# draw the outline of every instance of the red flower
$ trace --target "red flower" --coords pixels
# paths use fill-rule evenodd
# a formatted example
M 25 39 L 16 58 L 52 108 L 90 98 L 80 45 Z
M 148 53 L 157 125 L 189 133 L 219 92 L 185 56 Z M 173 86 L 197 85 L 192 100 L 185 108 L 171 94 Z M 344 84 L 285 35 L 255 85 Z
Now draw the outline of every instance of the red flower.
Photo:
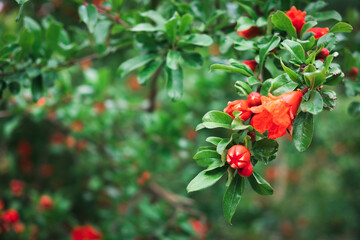
M 0 201 L 0 209 L 1 211 L 4 207 L 4 203 L 1 199 Z
M 47 195 L 42 195 L 39 200 L 39 206 L 40 210 L 48 210 L 53 208 L 54 206 L 54 205 L 53 201 L 51 197 Z
M 326 59 L 329 54 L 329 53 L 328 49 L 324 48 L 317 54 L 316 59 L 320 59 L 321 60 Z
M 325 28 L 313 27 L 315 28 L 311 28 L 305 32 L 312 32 L 316 35 L 314 35 L 315 39 L 317 39 L 325 35 L 329 32 L 329 28 Z
M 246 60 L 242 62 L 242 63 L 246 65 L 254 72 L 255 72 L 255 70 L 258 64 L 257 63 L 255 60 Z
M 208 226 L 201 221 L 197 220 L 193 218 L 192 217 L 189 221 L 191 225 L 195 232 L 199 235 L 199 239 L 204 239 L 206 238 L 206 234 L 208 230 Z
M 258 132 L 263 133 L 267 130 L 269 139 L 275 139 L 280 137 L 285 134 L 287 129 L 291 126 L 292 122 L 296 115 L 297 111 L 302 99 L 303 94 L 299 91 L 293 91 L 280 95 L 278 98 L 270 94 L 269 93 L 269 97 L 261 96 L 262 105 L 255 107 L 249 108 L 255 114 L 251 121 L 251 124 Z
M 3 212 L 1 216 L 2 220 L 6 223 L 13 224 L 19 221 L 20 219 L 18 212 L 14 209 L 10 209 L 8 210 Z
M 101 240 L 102 238 L 102 234 L 95 229 L 90 225 L 87 225 L 83 226 L 78 226 L 74 228 L 71 234 L 71 240 Z
M 257 106 L 261 104 L 261 94 L 257 92 L 254 92 L 250 93 L 247 97 L 248 104 L 250 107 L 255 106 Z
M 14 196 L 18 197 L 21 196 L 25 187 L 25 182 L 24 182 L 20 180 L 11 180 L 10 183 L 10 187 L 12 192 Z
M 253 167 L 250 161 L 250 155 L 251 157 L 249 150 L 245 147 L 241 145 L 235 145 L 230 148 L 227 154 L 227 161 L 230 166 L 231 167 L 238 170 L 239 175 L 245 177 L 247 177 L 251 175 L 253 170 Z
M 93 2 L 92 3 L 96 6 L 98 6 L 103 5 L 101 4 L 105 1 L 103 0 L 93 0 Z
M 28 157 L 32 152 L 32 148 L 29 142 L 25 140 L 21 140 L 18 145 L 17 147 L 19 155 L 21 156 L 19 157 Z
M 359 72 L 358 68 L 354 67 L 352 67 L 352 69 L 350 71 L 350 75 L 355 76 L 356 76 L 360 73 Z
M 298 34 L 300 32 L 302 28 L 305 23 L 305 18 L 306 12 L 304 11 L 303 13 L 301 10 L 297 10 L 296 7 L 293 6 L 286 14 L 290 19 Z
M 245 100 L 235 100 L 237 101 L 229 102 L 228 101 L 228 105 L 224 110 L 224 112 L 229 114 L 232 118 L 235 118 L 233 114 L 234 111 L 241 111 L 240 118 L 241 119 L 245 121 L 251 117 L 252 113 L 249 109 L 248 102 Z
M 257 26 L 251 26 L 251 27 L 245 30 L 241 31 L 237 31 L 238 35 L 245 38 L 246 40 L 247 38 L 247 40 L 252 38 L 258 35 L 259 35 L 260 31 L 260 27 L 259 29 Z

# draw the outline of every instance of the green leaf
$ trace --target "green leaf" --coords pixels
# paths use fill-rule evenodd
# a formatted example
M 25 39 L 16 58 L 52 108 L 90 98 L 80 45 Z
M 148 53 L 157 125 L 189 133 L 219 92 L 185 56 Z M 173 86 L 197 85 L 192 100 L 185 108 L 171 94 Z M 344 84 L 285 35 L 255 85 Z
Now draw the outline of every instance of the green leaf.
M 20 92 L 20 88 L 21 88 L 19 83 L 15 81 L 16 82 L 10 82 L 8 87 L 9 87 L 10 92 L 14 95 L 18 94 Z
M 90 33 L 93 33 L 97 21 L 98 15 L 97 10 L 95 6 L 91 4 L 87 4 L 89 5 L 81 5 L 79 8 L 79 16 L 82 21 L 86 24 L 88 28 Z
M 273 14 L 271 19 L 275 27 L 279 29 L 280 30 L 285 31 L 287 32 L 289 36 L 296 38 L 297 38 L 297 35 L 296 30 L 288 16 L 283 12 L 282 11 L 278 11 L 274 14 Z
M 298 84 L 302 84 L 302 82 L 299 76 L 294 71 L 289 68 L 285 66 L 281 58 L 280 57 L 280 62 L 282 66 L 283 69 L 293 82 L 297 83 Z
M 252 76 L 254 74 L 250 74 L 246 68 L 241 68 L 230 66 L 219 64 L 214 64 L 210 66 L 210 70 L 221 70 L 233 73 L 239 73 L 248 77 Z
M 270 92 L 275 95 L 280 95 L 294 90 L 298 85 L 298 83 L 293 82 L 289 77 L 288 75 L 284 73 L 273 79 L 271 82 Z
M 190 27 L 190 23 L 191 24 L 193 20 L 193 16 L 187 13 L 188 14 L 185 14 L 181 17 L 179 29 L 179 33 L 180 35 L 184 35 Z
M 206 113 L 202 119 L 204 127 L 211 129 L 216 128 L 224 128 L 231 129 L 231 124 L 233 120 L 233 118 L 226 113 L 218 111 L 211 111 L 207 113 Z
M 149 54 L 151 55 L 145 55 L 139 56 L 129 59 L 121 64 L 118 69 L 118 71 L 121 75 L 121 79 L 122 78 L 127 74 L 132 71 L 143 66 L 157 57 L 157 55 L 153 54 Z
M 305 7 L 304 11 L 305 11 L 309 14 L 316 12 L 321 9 L 325 7 L 326 5 L 327 7 L 327 3 L 323 1 L 315 1 L 310 3 Z
M 201 150 L 197 152 L 193 158 L 199 166 L 206 167 L 210 166 L 211 165 L 215 163 L 213 162 L 221 162 L 221 156 L 214 150 L 204 149 L 206 150 Z
M 295 59 L 298 63 L 304 63 L 305 61 L 305 52 L 303 48 L 300 43 L 294 41 L 288 40 L 284 40 L 282 43 L 282 44 L 289 52 Z
M 252 26 L 256 26 L 256 24 L 254 20 L 249 18 L 250 17 L 241 16 L 237 21 L 237 31 L 243 31 L 248 29 L 252 27 Z
M 318 21 L 324 21 L 332 19 L 339 21 L 343 20 L 342 19 L 341 15 L 336 11 L 334 10 L 329 10 L 331 11 L 318 12 L 313 14 L 313 17 Z
M 318 41 L 317 45 L 319 49 L 322 45 L 329 50 L 330 53 L 336 46 L 337 42 L 337 41 L 336 37 L 334 33 L 329 33 L 325 35 L 318 39 Z
M 183 91 L 183 74 L 182 69 L 179 65 L 178 69 L 174 70 L 167 67 L 166 69 L 167 75 L 167 92 L 169 97 L 174 101 L 178 100 L 181 98 Z
M 40 51 L 42 43 L 42 33 L 40 25 L 34 20 L 28 17 L 24 17 L 24 27 L 30 31 L 32 33 L 34 37 L 33 48 L 33 52 L 39 53 L 38 52 Z
M 213 185 L 218 181 L 219 181 L 226 171 L 226 167 L 219 167 L 221 168 L 214 169 L 210 171 L 205 170 L 201 172 L 188 184 L 187 188 L 186 188 L 188 193 L 201 190 L 209 187 Z
M 278 46 L 281 40 L 280 37 L 276 36 L 273 36 L 269 43 L 259 45 L 260 50 L 259 53 L 259 62 L 260 68 L 261 70 L 263 65 L 267 54 Z
M 250 125 L 245 125 L 243 120 L 239 119 L 240 118 L 235 118 L 232 123 L 231 125 L 232 129 L 232 130 L 236 131 L 237 130 L 244 130 L 246 129 L 251 130 L 254 128 Z
M 226 148 L 232 141 L 232 138 L 226 138 L 222 139 L 217 145 L 217 147 L 216 151 L 218 154 L 222 154 L 222 153 Z
M 21 33 L 20 35 L 19 44 L 21 47 L 24 54 L 29 54 L 27 53 L 31 52 L 34 41 L 34 36 L 29 30 L 25 28 Z
M 162 29 L 158 29 L 160 28 L 154 26 L 149 23 L 141 23 L 136 25 L 130 30 L 133 32 L 150 32 L 159 31 Z
M 317 25 L 317 22 L 315 21 L 309 21 L 304 24 L 302 29 L 301 30 L 301 35 L 302 37 L 304 33 L 311 28 L 312 28 Z
M 172 46 L 174 46 L 176 41 L 177 33 L 177 29 L 178 17 L 177 12 L 174 17 L 167 21 L 165 25 L 165 32 Z
M 98 44 L 103 44 L 107 38 L 108 36 L 109 30 L 112 24 L 113 23 L 107 20 L 103 20 L 105 21 L 100 21 L 96 23 L 94 30 L 94 35 L 95 43 Z
M 272 139 L 266 139 L 266 138 L 255 142 L 255 143 L 253 146 L 253 155 L 257 160 L 262 161 L 266 164 L 271 161 L 275 159 L 278 149 L 278 142 Z
M 353 101 L 355 102 L 350 103 L 348 110 L 349 115 L 353 117 L 357 117 L 360 113 L 360 102 Z
M 46 37 L 45 35 L 46 41 L 46 45 L 50 53 L 57 49 L 59 43 L 60 35 L 62 29 L 62 25 L 60 23 L 53 21 L 51 21 L 50 24 L 46 30 Z
M 209 35 L 203 34 L 192 34 L 190 35 L 186 35 L 181 37 L 179 42 L 178 45 L 181 46 L 189 45 L 204 46 L 209 46 L 213 44 L 213 40 L 212 39 Z
M 260 80 L 255 77 L 249 77 L 248 79 L 247 77 L 247 81 L 252 87 L 252 85 L 261 84 Z
M 138 75 L 138 77 L 137 79 L 139 84 L 141 85 L 145 85 L 148 80 L 152 77 L 161 65 L 162 63 L 159 61 L 153 60 L 155 61 L 150 62 Z
M 250 184 L 254 191 L 261 195 L 272 195 L 274 191 L 270 184 L 257 173 L 254 170 L 252 174 L 252 175 L 248 177 Z
M 167 55 L 166 62 L 167 67 L 173 70 L 175 70 L 177 69 L 179 64 L 179 60 L 181 56 L 180 52 L 179 52 L 175 50 L 169 50 Z
M 320 86 L 321 84 L 325 82 L 326 73 L 325 72 L 323 67 L 322 69 L 311 72 L 306 72 L 309 70 L 305 69 L 303 74 L 305 77 L 305 81 L 308 86 L 312 88 L 310 89 L 315 89 L 315 88 Z M 311 66 L 313 65 L 308 65 L 308 67 Z M 312 68 L 311 70 L 313 70 Z M 310 68 L 309 69 L 310 71 Z
M 32 78 L 31 90 L 33 101 L 36 102 L 43 96 L 44 86 L 43 79 L 42 75 L 39 75 L 39 76 L 33 79 Z
M 181 56 L 184 61 L 189 67 L 196 68 L 200 68 L 203 64 L 203 60 L 202 56 L 198 53 L 193 53 L 181 52 Z
M 350 24 L 343 22 L 339 22 L 337 23 L 331 28 L 329 32 L 332 33 L 346 32 L 350 32 L 354 29 L 353 28 Z
M 235 86 L 236 90 L 240 95 L 244 95 L 245 96 L 249 95 L 252 91 L 251 87 L 246 83 L 241 81 L 237 81 L 234 86 Z
M 140 13 L 141 16 L 146 17 L 150 19 L 154 22 L 155 22 L 156 25 L 163 26 L 166 22 L 166 20 L 157 12 L 153 10 L 151 10 L 144 12 Z
M 231 224 L 231 220 L 241 199 L 242 195 L 244 191 L 245 182 L 243 178 L 237 174 L 236 173 L 232 180 L 224 195 L 222 207 L 223 209 L 223 213 L 226 220 L 227 221 Z
M 205 140 L 208 142 L 214 145 L 220 144 L 218 143 L 223 139 L 219 137 L 209 137 Z
M 298 116 L 296 117 L 293 128 L 293 141 L 296 148 L 299 152 L 303 152 L 304 151 L 310 146 L 312 139 L 314 128 L 313 115 L 310 113 L 304 112 L 300 112 Z
M 311 90 L 313 91 L 308 91 L 304 97 L 304 99 L 308 99 L 307 101 L 303 101 L 301 104 L 301 110 L 305 112 L 308 112 L 315 115 L 319 113 L 323 110 L 323 100 L 319 92 L 317 91 Z
M 269 79 L 265 81 L 265 83 L 264 81 L 260 90 L 260 94 L 264 96 L 268 96 L 268 94 L 270 91 L 271 86 L 272 84 L 272 80 L 274 79 Z
M 252 7 L 251 7 L 244 3 L 242 3 L 238 1 L 235 2 L 248 13 L 253 19 L 257 19 L 257 15 Z

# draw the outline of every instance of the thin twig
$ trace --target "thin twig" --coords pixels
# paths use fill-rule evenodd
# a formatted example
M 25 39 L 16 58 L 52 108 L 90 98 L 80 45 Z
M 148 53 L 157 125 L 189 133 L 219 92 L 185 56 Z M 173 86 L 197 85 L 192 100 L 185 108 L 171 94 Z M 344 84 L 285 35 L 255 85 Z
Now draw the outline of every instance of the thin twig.
M 115 23 L 120 24 L 127 28 L 128 29 L 132 28 L 131 27 L 130 25 L 121 19 L 120 18 L 118 14 L 115 15 L 117 16 L 113 16 L 104 10 L 104 9 L 97 7 L 97 11 L 101 14 L 105 16 L 110 19 L 112 19 Z
M 151 80 L 150 86 L 149 101 L 149 106 L 147 110 L 149 112 L 153 112 L 155 109 L 156 102 L 157 88 L 157 81 L 161 73 L 162 67 L 163 69 L 163 65 L 164 64 L 160 65 L 154 74 Z

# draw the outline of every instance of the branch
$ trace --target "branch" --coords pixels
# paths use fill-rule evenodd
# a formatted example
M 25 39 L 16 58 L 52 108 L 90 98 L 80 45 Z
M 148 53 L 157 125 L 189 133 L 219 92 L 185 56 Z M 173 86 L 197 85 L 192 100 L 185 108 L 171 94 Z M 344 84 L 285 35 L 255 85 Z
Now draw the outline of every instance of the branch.
M 128 29 L 132 28 L 131 27 L 130 25 L 121 19 L 120 18 L 118 14 L 117 14 L 114 16 L 113 16 L 107 12 L 105 12 L 110 10 L 106 9 L 102 8 L 104 7 L 100 7 L 96 6 L 98 12 L 101 14 L 114 21 L 115 23 L 120 24 L 127 28 Z
M 154 74 L 151 80 L 150 91 L 148 101 L 149 99 L 150 104 L 147 110 L 149 112 L 153 112 L 155 109 L 156 100 L 157 90 L 157 80 L 159 77 L 160 76 L 163 65 L 164 64 L 160 65 Z

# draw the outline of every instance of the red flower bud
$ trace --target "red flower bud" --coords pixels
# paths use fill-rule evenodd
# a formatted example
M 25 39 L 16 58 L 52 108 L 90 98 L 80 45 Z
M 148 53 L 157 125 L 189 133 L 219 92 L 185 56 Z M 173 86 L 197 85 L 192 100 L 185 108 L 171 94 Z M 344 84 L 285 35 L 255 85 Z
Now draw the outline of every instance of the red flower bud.
M 299 108 L 302 99 L 303 93 L 300 91 L 293 91 L 280 95 L 279 97 L 284 100 L 287 104 L 291 106 L 290 109 L 291 112 L 293 116 L 296 116 L 298 108 Z
M 350 75 L 355 76 L 356 76 L 360 73 L 359 72 L 358 68 L 354 67 L 352 67 L 352 69 L 350 71 Z
M 3 212 L 1 216 L 2 220 L 7 223 L 13 224 L 19 221 L 20 219 L 18 212 L 14 209 L 10 209 L 8 210 Z
M 248 177 L 252 174 L 253 170 L 253 167 L 250 161 L 245 167 L 237 170 L 239 175 L 243 177 Z
M 305 18 L 306 12 L 304 11 L 303 13 L 301 10 L 297 10 L 296 7 L 293 6 L 286 14 L 290 19 L 298 34 L 300 32 L 302 28 L 305 23 Z
M 228 105 L 224 110 L 224 112 L 229 114 L 232 118 L 235 118 L 233 114 L 234 111 L 241 111 L 240 118 L 241 119 L 245 121 L 251 117 L 252 113 L 250 112 L 248 102 L 245 100 L 235 100 L 237 101 L 229 102 L 228 101 Z
M 328 49 L 324 48 L 317 54 L 316 59 L 320 59 L 322 60 L 327 58 L 328 55 L 329 57 L 329 53 Z
M 261 103 L 261 94 L 257 92 L 254 92 L 250 93 L 247 97 L 247 99 L 249 107 L 256 106 L 260 105 Z
M 240 145 L 235 145 L 230 148 L 227 154 L 227 161 L 230 166 L 231 167 L 235 169 L 239 169 L 243 168 L 249 164 L 250 162 L 250 153 L 248 149 L 244 146 Z
M 246 60 L 242 62 L 242 63 L 246 65 L 254 72 L 255 72 L 255 70 L 258 64 L 257 63 L 255 60 Z
M 314 35 L 315 39 L 317 39 L 325 35 L 329 32 L 329 28 L 325 28 L 313 27 L 315 28 L 311 28 L 305 32 L 312 32 L 316 35 Z
M 237 31 L 238 35 L 245 38 L 246 39 L 250 39 L 258 35 L 259 35 L 260 31 L 260 30 L 261 29 L 256 26 L 251 26 L 251 27 L 245 30 L 241 31 Z
M 25 182 L 24 182 L 20 180 L 11 180 L 10 183 L 10 188 L 14 196 L 18 197 L 21 196 L 25 187 Z

